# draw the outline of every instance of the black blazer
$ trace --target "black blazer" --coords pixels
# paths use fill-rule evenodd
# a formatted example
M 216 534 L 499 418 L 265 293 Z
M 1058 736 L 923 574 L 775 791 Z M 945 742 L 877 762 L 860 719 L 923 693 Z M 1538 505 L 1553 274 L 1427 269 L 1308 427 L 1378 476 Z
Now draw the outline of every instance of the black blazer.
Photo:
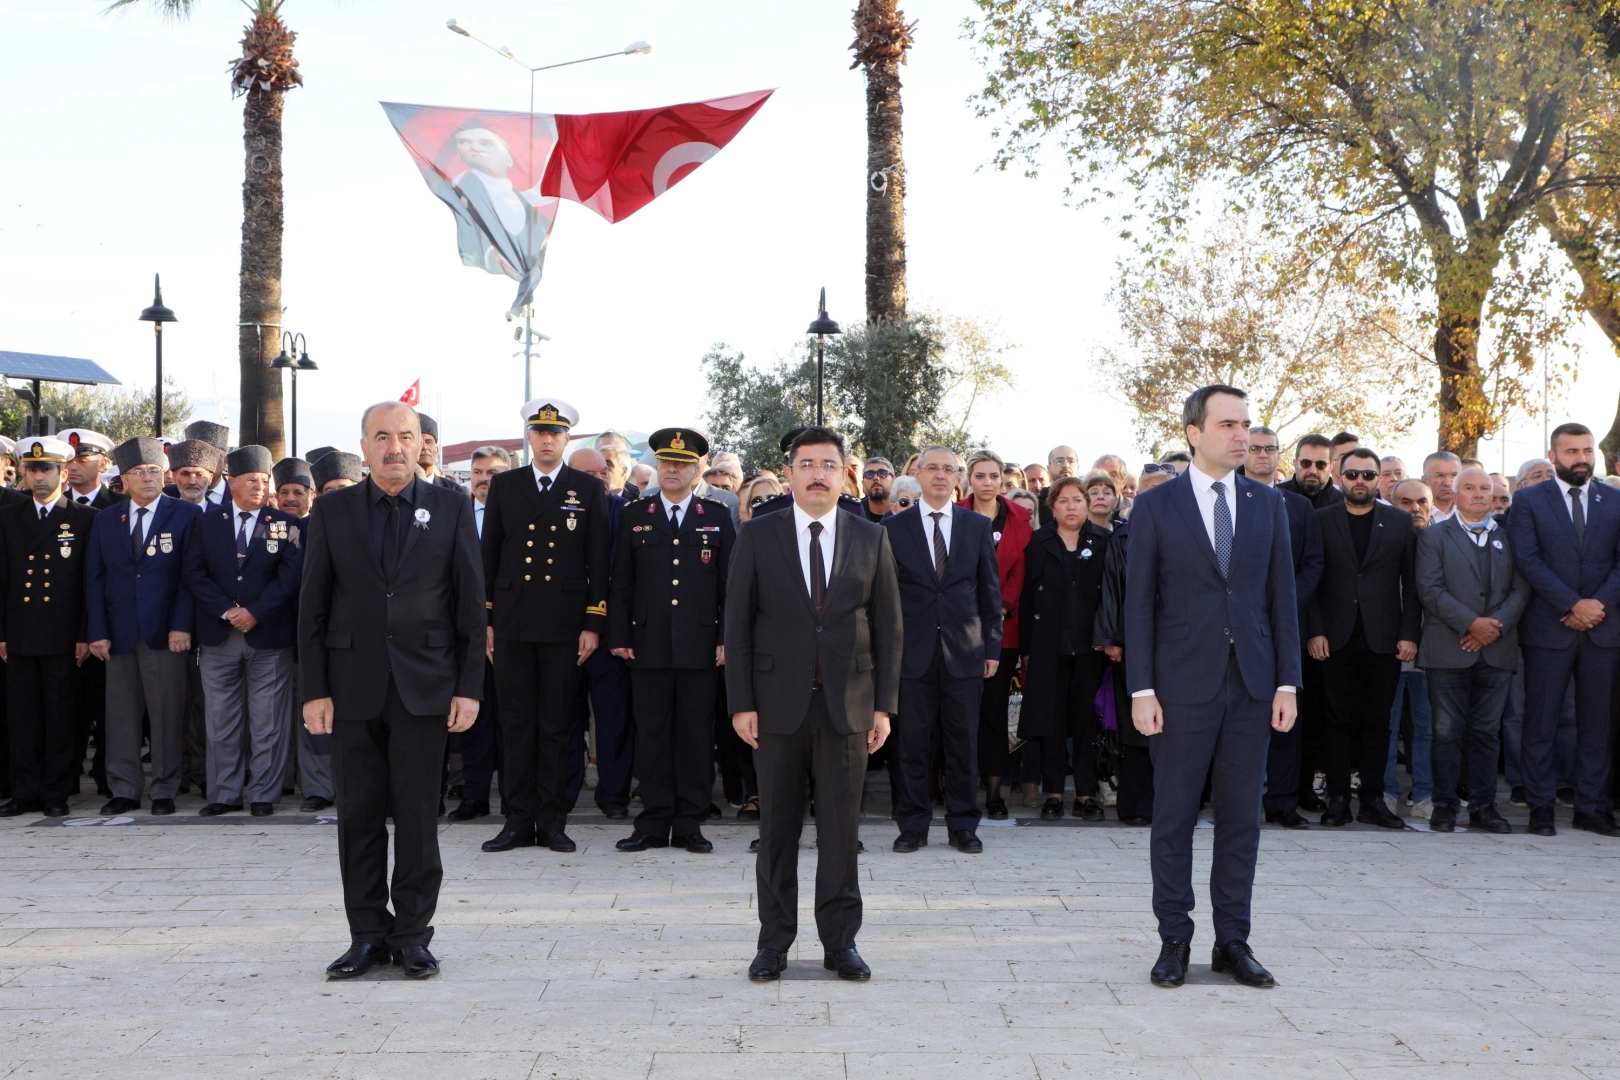
M 1053 524 L 1044 525 L 1033 534 L 1025 553 L 1025 576 L 1020 608 L 1020 644 L 1027 656 L 1023 684 L 1024 697 L 1019 732 L 1024 738 L 1065 735 L 1067 722 L 1059 706 L 1068 689 L 1059 685 L 1058 670 L 1064 599 L 1070 558 L 1079 558 L 1080 627 L 1079 646 L 1084 657 L 1093 653 L 1094 636 L 1106 573 L 1106 557 L 1113 543 L 1111 534 L 1087 520 L 1082 525 L 1076 553 L 1071 556 Z
M 382 714 L 391 672 L 406 711 L 418 716 L 447 716 L 452 696 L 482 699 L 484 681 L 485 625 L 484 590 L 471 499 L 418 479 L 410 492 L 416 515 L 428 512 L 425 525 L 418 517 L 406 528 L 394 580 L 385 580 L 370 541 L 370 481 L 329 492 L 314 501 L 308 523 L 298 614 L 299 662 L 304 701 L 332 697 L 338 719 L 367 720 Z
M 87 554 L 91 522 L 98 511 L 60 497 L 45 521 L 39 520 L 31 494 L 24 503 L 9 501 L 0 512 L 0 637 L 11 656 L 73 655 L 75 643 L 89 641 L 85 595 Z
M 992 518 L 952 505 L 949 550 L 943 579 L 935 573 L 931 537 L 932 523 L 920 515 L 927 505 L 920 503 L 882 520 L 896 562 L 905 634 L 902 678 L 922 678 L 927 672 L 939 642 L 947 670 L 955 678 L 983 678 L 985 659 L 999 659 L 1002 634 L 1002 613 L 998 566 Z
M 1394 654 L 1399 641 L 1419 642 L 1422 609 L 1416 587 L 1415 562 L 1416 531 L 1410 514 L 1384 503 L 1375 503 L 1372 512 L 1374 519 L 1365 560 L 1358 563 L 1349 523 L 1349 512 L 1342 501 L 1316 511 L 1322 529 L 1325 564 L 1321 580 L 1311 604 L 1307 636 L 1327 636 L 1330 650 L 1343 649 L 1352 635 L 1359 610 L 1368 647 L 1374 652 Z
M 693 497 L 677 531 L 672 528 L 657 493 L 624 507 L 619 519 L 610 598 L 606 649 L 633 648 L 635 658 L 627 662 L 634 668 L 714 669 L 716 647 L 721 645 L 726 579 L 735 536 L 729 508 L 719 502 Z
M 796 543 L 796 516 L 788 511 L 749 520 L 739 532 L 727 583 L 724 640 L 727 702 L 732 712 L 758 711 L 761 732 L 789 735 L 798 729 L 808 711 L 819 659 L 826 703 L 832 724 L 843 733 L 871 730 L 874 711 L 896 713 L 904 637 L 896 569 L 886 529 L 851 513 L 837 517 L 830 579 L 819 618 L 813 609 Z
M 1300 613 L 1300 626 L 1306 625 L 1309 604 L 1320 582 L 1324 564 L 1320 523 L 1309 498 L 1290 490 L 1284 490 L 1282 494 L 1288 519 L 1295 580 L 1296 598 Z
M 604 484 L 591 475 L 563 465 L 550 489 L 542 493 L 531 465 L 498 473 L 488 490 L 481 540 L 486 606 L 490 609 L 489 620 L 498 639 L 527 642 L 574 643 L 584 629 L 603 634 L 607 629 L 607 605 L 610 577 L 610 522 Z

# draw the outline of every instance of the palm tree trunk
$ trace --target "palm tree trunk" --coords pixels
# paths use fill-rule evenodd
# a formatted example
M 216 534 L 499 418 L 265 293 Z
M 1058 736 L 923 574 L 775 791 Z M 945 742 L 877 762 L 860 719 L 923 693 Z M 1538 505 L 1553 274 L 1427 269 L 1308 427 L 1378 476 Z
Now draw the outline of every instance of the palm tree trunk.
M 239 289 L 240 418 L 237 427 L 240 445 L 257 444 L 267 447 L 275 460 L 284 455 L 284 431 L 281 372 L 270 367 L 280 350 L 283 205 L 282 140 L 283 91 L 254 88 L 247 93 L 244 111 L 245 170 L 243 188 L 243 217 Z
M 867 83 L 868 158 L 866 182 L 866 305 L 868 321 L 897 319 L 905 314 L 907 306 L 904 207 L 905 177 L 902 138 L 902 108 L 899 69 L 911 44 L 914 24 L 906 24 L 894 0 L 861 0 L 854 14 L 856 66 L 864 66 Z

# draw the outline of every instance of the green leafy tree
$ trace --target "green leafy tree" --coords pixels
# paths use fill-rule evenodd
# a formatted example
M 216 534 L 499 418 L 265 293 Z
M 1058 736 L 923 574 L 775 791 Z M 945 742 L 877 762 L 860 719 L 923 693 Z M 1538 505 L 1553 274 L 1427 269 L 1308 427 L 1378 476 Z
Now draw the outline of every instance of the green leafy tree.
M 40 412 L 55 418 L 57 429 L 86 428 L 104 434 L 116 445 L 130 438 L 151 434 L 154 414 L 154 393 L 152 389 L 128 391 L 121 388 L 45 383 L 41 387 Z M 0 387 L 0 430 L 20 436 L 32 409 L 26 395 L 32 392 L 7 385 Z M 184 389 L 171 378 L 165 380 L 164 415 L 176 431 L 190 421 L 195 410 Z

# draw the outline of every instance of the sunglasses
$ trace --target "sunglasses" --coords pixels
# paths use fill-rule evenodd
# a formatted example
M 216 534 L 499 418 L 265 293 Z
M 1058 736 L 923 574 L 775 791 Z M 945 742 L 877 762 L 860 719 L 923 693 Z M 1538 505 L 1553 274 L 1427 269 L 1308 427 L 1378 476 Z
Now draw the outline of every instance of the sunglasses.
M 1326 470 L 1329 466 L 1329 462 L 1325 460 L 1312 460 L 1301 458 L 1296 459 L 1296 465 L 1301 468 L 1306 468 L 1318 470 Z
M 888 469 L 875 469 L 864 471 L 862 475 L 866 479 L 887 478 L 893 475 Z
M 1362 470 L 1346 469 L 1341 471 L 1341 475 L 1347 480 L 1353 481 L 1357 480 L 1372 481 L 1378 479 L 1379 473 L 1375 470 Z
M 1151 474 L 1162 473 L 1174 475 L 1176 471 L 1174 464 L 1149 463 L 1143 466 L 1142 472 L 1145 474 Z

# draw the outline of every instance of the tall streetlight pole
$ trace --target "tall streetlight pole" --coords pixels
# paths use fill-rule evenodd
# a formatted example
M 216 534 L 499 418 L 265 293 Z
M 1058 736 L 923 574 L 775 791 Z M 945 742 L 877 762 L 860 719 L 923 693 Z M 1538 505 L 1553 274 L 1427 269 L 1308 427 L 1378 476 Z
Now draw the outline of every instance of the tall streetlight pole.
M 291 370 L 291 395 L 292 407 L 290 456 L 297 457 L 298 445 L 297 425 L 298 417 L 297 377 L 299 372 L 319 370 L 317 364 L 307 355 L 307 345 L 303 334 L 284 331 L 282 337 L 282 350 L 270 366 L 275 370 Z
M 808 326 L 807 333 L 816 336 L 816 355 L 817 365 L 816 388 L 816 426 L 824 426 L 824 336 L 841 334 L 841 326 L 829 317 L 826 308 L 826 291 L 824 286 L 820 292 L 819 311 L 817 318 Z
M 163 432 L 163 370 L 162 327 L 164 323 L 178 321 L 175 312 L 163 304 L 161 293 L 160 275 L 154 274 L 154 302 L 140 314 L 139 321 L 150 321 L 154 326 L 156 360 L 155 371 L 156 379 L 155 390 L 154 437 L 162 438 Z

